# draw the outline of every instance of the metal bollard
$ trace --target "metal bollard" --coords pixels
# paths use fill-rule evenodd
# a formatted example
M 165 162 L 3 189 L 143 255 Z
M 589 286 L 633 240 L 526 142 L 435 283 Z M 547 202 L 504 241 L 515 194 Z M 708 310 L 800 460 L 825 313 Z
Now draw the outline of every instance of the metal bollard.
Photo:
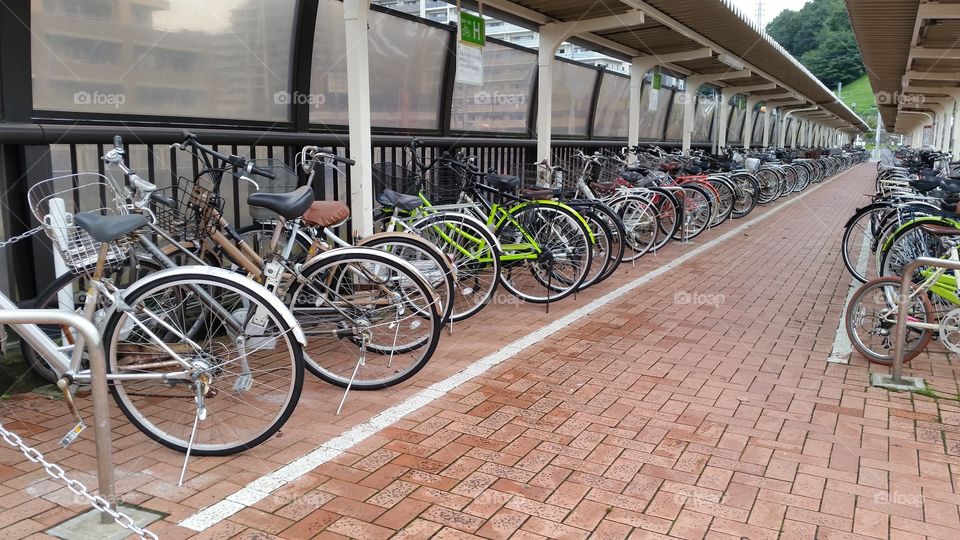
M 88 355 L 90 365 L 94 421 L 94 429 L 98 467 L 98 487 L 100 495 L 116 509 L 116 498 L 112 457 L 111 432 L 105 359 L 99 332 L 91 322 L 76 314 L 58 310 L 28 309 L 0 310 L 0 325 L 35 324 L 53 324 L 67 326 L 76 329 L 83 339 Z M 105 513 L 101 513 L 101 524 L 113 523 L 113 518 Z

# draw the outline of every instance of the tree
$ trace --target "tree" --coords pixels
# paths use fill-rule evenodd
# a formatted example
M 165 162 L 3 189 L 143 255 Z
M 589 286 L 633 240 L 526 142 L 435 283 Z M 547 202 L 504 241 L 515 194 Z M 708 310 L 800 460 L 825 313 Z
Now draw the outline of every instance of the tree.
M 842 0 L 811 0 L 798 11 L 787 10 L 780 13 L 766 28 L 767 32 L 789 52 L 798 59 L 827 86 L 833 88 L 840 82 L 847 84 L 859 78 L 865 72 L 859 50 L 854 37 L 847 13 Z

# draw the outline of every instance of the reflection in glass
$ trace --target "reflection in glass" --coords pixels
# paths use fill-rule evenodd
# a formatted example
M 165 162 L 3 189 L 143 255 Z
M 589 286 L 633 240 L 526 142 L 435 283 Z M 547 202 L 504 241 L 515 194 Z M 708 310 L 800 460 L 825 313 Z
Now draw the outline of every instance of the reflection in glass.
M 459 83 L 455 85 L 450 128 L 455 131 L 466 131 L 512 133 L 525 133 L 527 129 L 527 119 L 531 101 L 530 97 L 537 68 L 537 57 L 535 53 L 488 42 L 483 49 L 484 79 L 483 87 Z
M 608 73 L 603 74 L 598 100 L 594 129 L 594 136 L 599 137 L 624 138 L 628 136 L 628 115 L 630 91 L 630 78 Z
M 439 125 L 439 114 L 444 61 L 447 48 L 450 42 L 450 31 L 371 10 L 369 17 L 368 47 L 371 108 L 371 122 L 374 127 L 421 129 L 437 129 Z M 310 122 L 333 125 L 346 125 L 348 113 L 346 46 L 342 3 L 334 0 L 320 0 L 314 42 L 310 103 Z
M 575 135 L 586 136 L 588 128 L 589 112 L 595 82 L 598 75 L 596 70 L 561 61 L 555 61 L 552 72 L 553 83 L 552 106 L 552 135 Z
M 35 109 L 100 113 L 165 115 L 276 121 L 289 119 L 288 90 L 295 0 L 208 0 L 203 3 L 203 17 L 198 17 L 197 2 L 190 0 L 32 0 L 32 43 L 33 97 Z

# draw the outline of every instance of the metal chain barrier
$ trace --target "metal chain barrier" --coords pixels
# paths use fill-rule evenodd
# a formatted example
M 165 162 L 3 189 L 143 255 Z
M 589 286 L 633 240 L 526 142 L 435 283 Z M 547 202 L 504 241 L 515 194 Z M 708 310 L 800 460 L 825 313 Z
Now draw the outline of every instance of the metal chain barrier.
M 6 443 L 20 450 L 29 461 L 41 464 L 49 476 L 65 483 L 69 490 L 75 494 L 84 498 L 97 510 L 109 514 L 117 524 L 137 535 L 142 540 L 158 540 L 158 536 L 145 528 L 138 527 L 129 516 L 111 508 L 110 503 L 99 495 L 91 495 L 87 487 L 79 481 L 67 477 L 65 472 L 60 466 L 46 461 L 43 455 L 36 449 L 26 445 L 18 435 L 8 430 L 0 423 L 0 435 Z
M 42 226 L 38 226 L 17 236 L 15 236 L 6 241 L 0 242 L 0 250 L 19 241 L 29 237 L 33 235 L 42 230 Z

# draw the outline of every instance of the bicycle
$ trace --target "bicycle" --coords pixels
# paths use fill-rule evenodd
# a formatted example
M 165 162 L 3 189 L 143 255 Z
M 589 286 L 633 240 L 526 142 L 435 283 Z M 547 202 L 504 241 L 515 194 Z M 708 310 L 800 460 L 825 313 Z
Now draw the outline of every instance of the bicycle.
M 88 289 L 80 312 L 102 331 L 109 389 L 120 410 L 137 429 L 164 446 L 191 455 L 228 455 L 257 446 L 278 431 L 292 414 L 302 390 L 304 332 L 286 308 L 262 286 L 221 268 L 173 267 L 156 272 L 121 290 L 104 277 L 106 267 L 118 265 L 136 248 L 173 265 L 150 236 L 164 233 L 142 214 L 128 214 L 126 195 L 104 176 L 88 173 L 52 178 L 35 184 L 27 193 L 31 209 L 56 250 L 71 269 L 88 277 Z M 14 329 L 58 376 L 58 385 L 73 416 L 82 424 L 70 387 L 90 383 L 90 371 L 83 366 L 83 339 L 66 328 L 13 324 Z M 0 307 L 15 310 L 16 305 L 0 293 Z M 132 179 L 147 188 L 153 185 L 136 177 Z
M 938 332 L 940 340 L 950 351 L 960 353 L 960 299 L 957 286 L 960 281 L 960 271 L 949 271 L 944 268 L 921 268 L 908 296 L 908 319 L 902 322 L 907 328 L 903 360 L 907 362 L 918 356 L 932 340 L 934 331 Z M 888 365 L 893 363 L 895 345 L 893 338 L 899 310 L 901 277 L 879 277 L 867 281 L 854 293 L 846 310 L 846 331 L 854 348 L 871 362 Z M 956 262 L 960 260 L 957 247 L 960 243 L 960 230 L 926 223 L 926 232 L 939 238 L 947 247 L 946 259 Z M 947 304 L 953 308 L 937 320 L 937 315 L 931 297 Z

